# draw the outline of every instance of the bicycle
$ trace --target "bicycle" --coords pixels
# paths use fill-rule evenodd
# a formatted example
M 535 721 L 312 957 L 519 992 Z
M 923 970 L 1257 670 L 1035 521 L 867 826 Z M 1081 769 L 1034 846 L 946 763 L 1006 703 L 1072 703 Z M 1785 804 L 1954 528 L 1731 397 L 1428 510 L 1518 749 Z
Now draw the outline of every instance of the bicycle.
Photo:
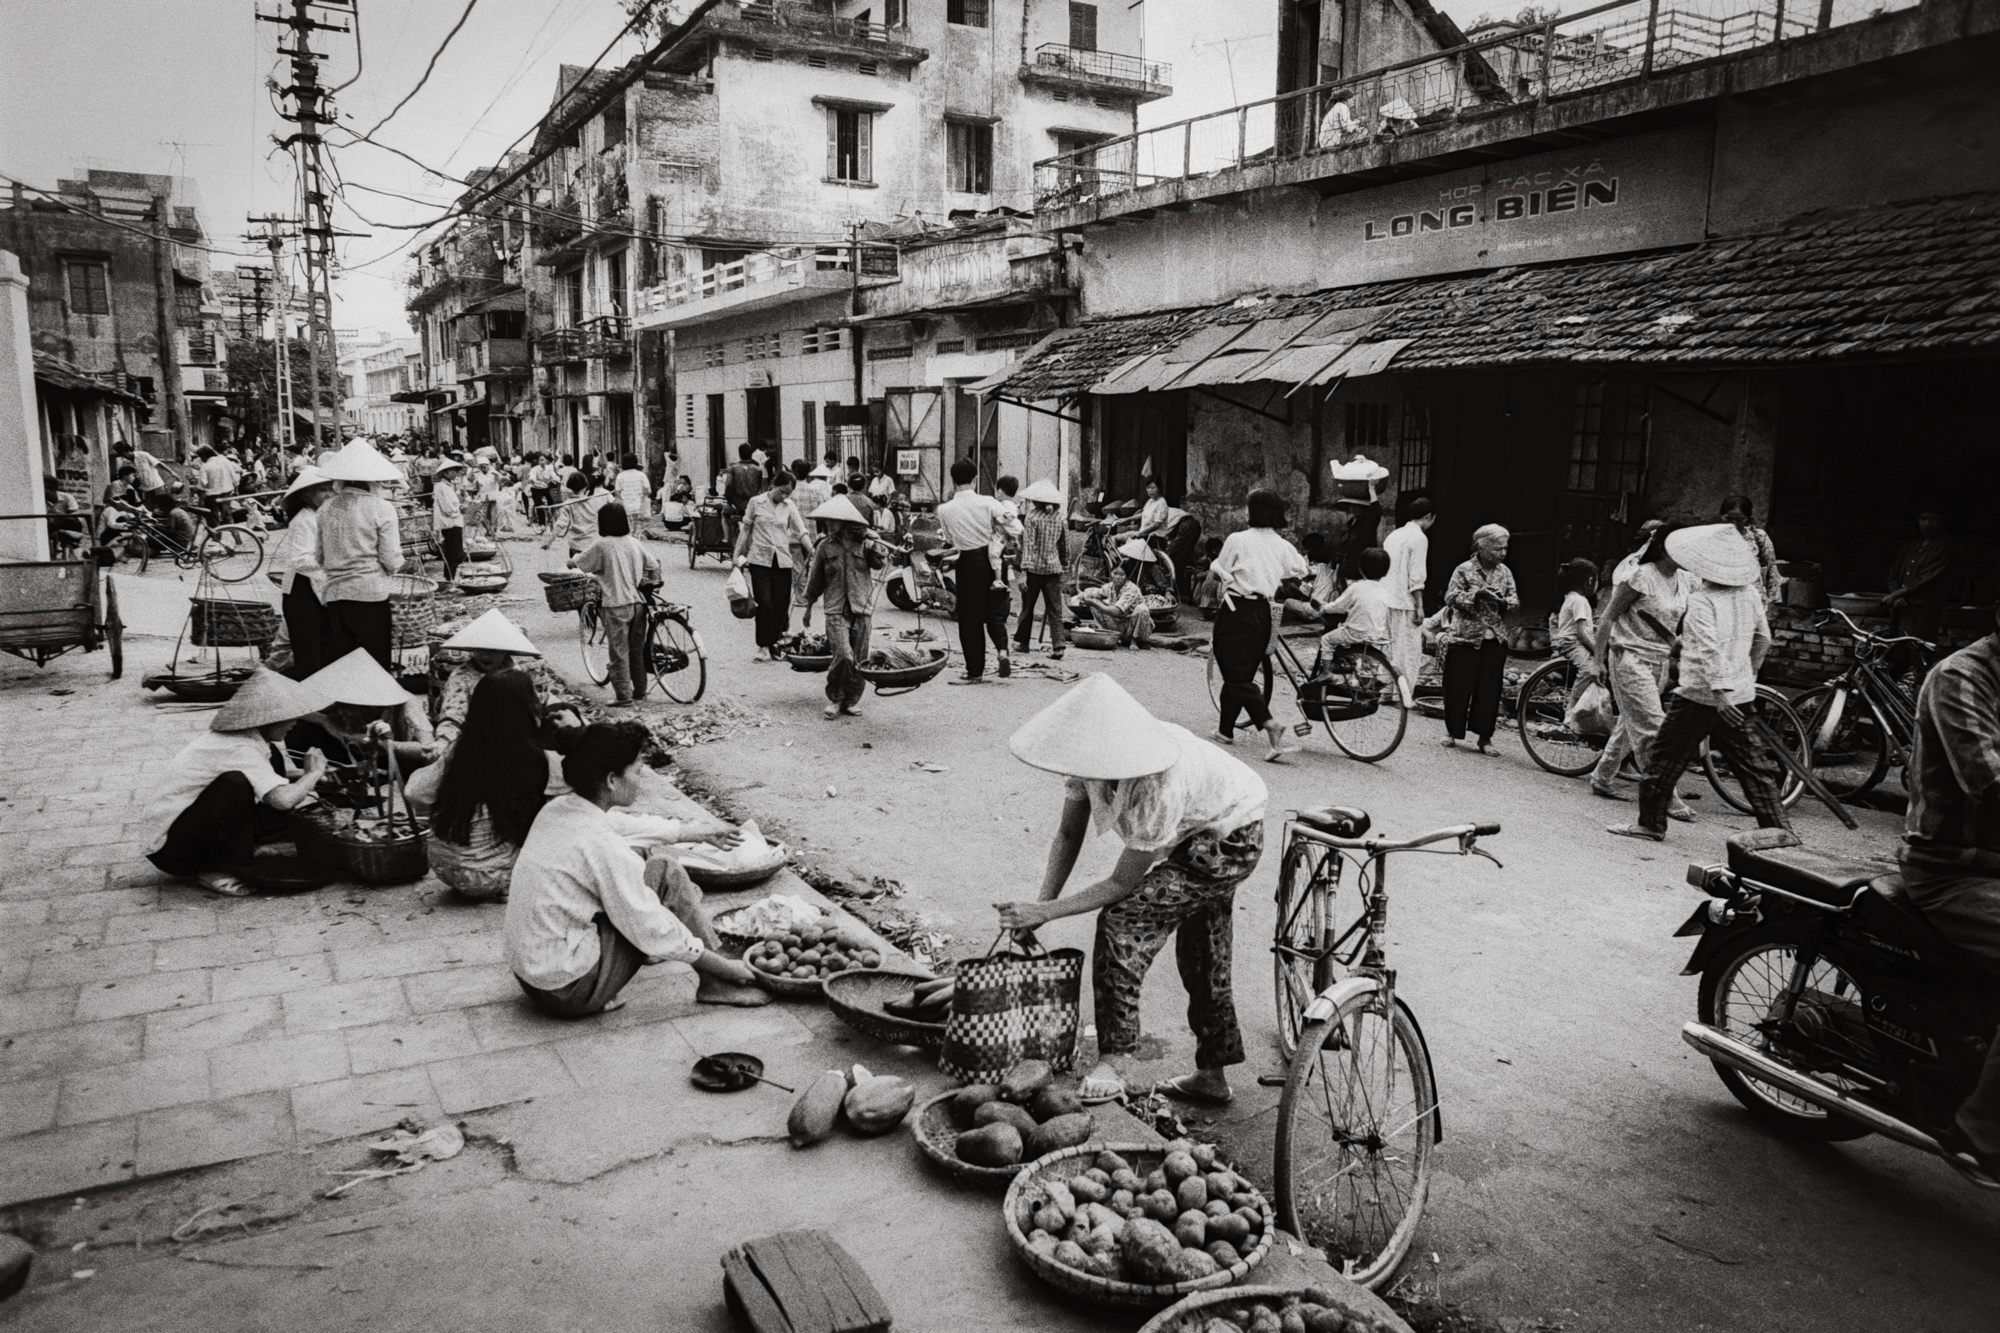
M 1352 1281 L 1378 1289 L 1393 1275 L 1410 1248 L 1427 1198 L 1435 1146 L 1442 1138 L 1441 1110 L 1427 1044 L 1412 1010 L 1397 992 L 1397 972 L 1386 962 L 1387 858 L 1391 853 L 1432 850 L 1432 843 L 1456 843 L 1433 854 L 1479 855 L 1500 865 L 1476 840 L 1500 833 L 1499 824 L 1461 824 L 1398 841 L 1368 836 L 1371 820 L 1357 808 L 1292 811 L 1285 825 L 1273 951 L 1278 989 L 1279 1033 L 1289 1065 L 1275 1130 L 1274 1173 L 1279 1225 L 1322 1250 Z M 1335 909 L 1342 872 L 1353 862 L 1361 910 L 1344 928 L 1337 928 Z
M 1099 519 L 1072 517 L 1068 524 L 1070 532 L 1084 534 L 1066 565 L 1060 586 L 1065 604 L 1086 589 L 1107 582 L 1112 565 L 1117 560 L 1116 547 L 1123 543 L 1117 532 L 1118 525 L 1131 520 L 1118 517 Z M 1152 562 L 1142 564 L 1137 581 L 1144 595 L 1177 598 L 1176 565 L 1167 552 L 1163 534 L 1156 533 L 1146 539 L 1155 556 Z
M 192 569 L 199 566 L 210 576 L 222 583 L 238 583 L 253 576 L 263 564 L 264 544 L 258 532 L 237 523 L 211 528 L 204 514 L 184 507 L 179 507 L 192 521 L 192 533 L 185 542 L 163 526 L 152 512 L 142 510 L 131 514 L 117 538 L 137 563 L 137 573 L 145 574 L 157 546 L 159 556 L 172 559 L 177 568 Z
M 1799 694 L 1792 705 L 1804 722 L 1812 747 L 1812 771 L 1837 799 L 1859 798 L 1880 784 L 1893 766 L 1902 771 L 1903 784 L 1907 789 L 1907 766 L 1915 739 L 1915 698 L 1883 669 L 1890 652 L 1900 644 L 1914 644 L 1927 662 L 1936 655 L 1936 646 L 1914 636 L 1882 636 L 1861 629 L 1844 612 L 1830 611 L 1845 623 L 1854 640 L 1853 659 L 1847 669 L 1833 679 Z M 1822 616 L 1819 628 L 1829 622 Z
M 658 601 L 655 585 L 641 586 L 643 624 L 641 628 L 646 650 L 642 668 L 665 697 L 679 704 L 693 704 L 704 694 L 707 674 L 705 647 L 690 621 L 691 610 L 687 605 Z M 577 610 L 579 639 L 586 676 L 601 687 L 610 681 L 610 652 L 600 602 L 595 596 Z
M 1302 720 L 1291 728 L 1297 737 L 1310 736 L 1314 722 L 1319 722 L 1337 747 L 1351 758 L 1372 764 L 1386 758 L 1398 748 L 1408 726 L 1409 692 L 1403 679 L 1382 652 L 1369 645 L 1343 646 L 1315 674 L 1301 658 L 1294 644 L 1311 643 L 1316 654 L 1319 631 L 1276 635 L 1261 669 L 1262 697 L 1267 706 L 1272 702 L 1276 676 L 1281 673 L 1290 685 Z M 1207 677 L 1212 702 L 1219 708 L 1222 679 L 1216 660 L 1209 658 Z

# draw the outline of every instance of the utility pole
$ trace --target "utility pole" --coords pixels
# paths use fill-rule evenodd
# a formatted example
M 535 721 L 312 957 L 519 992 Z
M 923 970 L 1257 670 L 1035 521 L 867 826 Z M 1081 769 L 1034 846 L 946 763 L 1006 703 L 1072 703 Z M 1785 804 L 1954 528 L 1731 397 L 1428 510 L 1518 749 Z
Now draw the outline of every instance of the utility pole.
M 291 300 L 287 288 L 283 252 L 285 238 L 297 233 L 279 231 L 281 227 L 295 227 L 298 220 L 267 215 L 247 219 L 266 228 L 262 234 L 246 234 L 245 240 L 264 243 L 272 255 L 271 271 L 274 288 L 275 335 L 273 367 L 278 425 L 276 438 L 282 450 L 288 451 L 296 441 L 289 330 Z M 259 289 L 259 332 L 262 333 L 261 283 Z
M 337 231 L 333 226 L 331 182 L 326 160 L 329 149 L 322 130 L 335 122 L 330 90 L 319 80 L 320 53 L 310 47 L 314 31 L 350 32 L 350 27 L 313 18 L 315 11 L 352 19 L 358 0 L 288 0 L 290 13 L 258 14 L 260 20 L 279 24 L 292 32 L 292 47 L 279 46 L 278 53 L 291 59 L 293 83 L 279 91 L 290 102 L 290 110 L 280 114 L 299 128 L 277 143 L 293 152 L 303 213 L 299 225 L 304 266 L 315 453 L 326 445 L 320 410 L 322 391 L 321 361 L 324 357 L 337 379 L 337 351 L 334 340 L 331 299 L 336 237 L 362 235 Z M 332 437 L 340 439 L 340 394 L 332 394 Z

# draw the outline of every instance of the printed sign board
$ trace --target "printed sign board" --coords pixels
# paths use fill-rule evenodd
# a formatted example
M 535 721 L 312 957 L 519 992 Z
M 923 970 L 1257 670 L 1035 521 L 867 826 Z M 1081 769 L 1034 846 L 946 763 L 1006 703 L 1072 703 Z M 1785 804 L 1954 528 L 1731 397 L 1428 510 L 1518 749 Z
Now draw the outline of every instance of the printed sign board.
M 920 451 L 915 449 L 897 449 L 895 453 L 895 473 L 899 478 L 908 479 L 917 477 L 921 471 Z

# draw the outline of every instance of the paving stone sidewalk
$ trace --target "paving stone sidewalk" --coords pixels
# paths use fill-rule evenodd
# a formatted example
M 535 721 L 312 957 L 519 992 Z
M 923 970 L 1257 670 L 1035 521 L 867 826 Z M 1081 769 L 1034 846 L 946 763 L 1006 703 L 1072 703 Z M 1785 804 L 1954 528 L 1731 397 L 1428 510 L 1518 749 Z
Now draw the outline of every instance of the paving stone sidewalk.
M 430 1120 L 604 1083 L 642 1028 L 648 1049 L 677 1063 L 712 1049 L 731 1017 L 693 1004 L 693 973 L 679 966 L 648 969 L 628 988 L 629 1006 L 580 1028 L 529 1011 L 501 956 L 501 907 L 455 903 L 436 880 L 379 890 L 340 885 L 302 896 L 220 899 L 157 873 L 140 855 L 154 829 L 144 816 L 160 766 L 213 715 L 152 704 L 135 681 L 165 660 L 165 644 L 137 645 L 123 682 L 106 682 L 104 654 L 66 658 L 41 671 L 5 664 L 0 672 L 0 1100 L 0 1206 L 378 1130 L 412 1115 Z M 775 1006 L 756 1013 L 760 1040 L 787 1044 L 813 1037 L 795 1011 Z

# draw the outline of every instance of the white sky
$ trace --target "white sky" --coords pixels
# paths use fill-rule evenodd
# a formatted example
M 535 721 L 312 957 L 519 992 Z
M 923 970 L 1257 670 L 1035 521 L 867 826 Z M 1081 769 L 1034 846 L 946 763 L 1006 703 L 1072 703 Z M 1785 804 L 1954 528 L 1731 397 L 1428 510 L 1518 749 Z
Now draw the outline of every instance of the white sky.
M 88 167 L 189 175 L 198 181 L 212 244 L 241 250 L 246 214 L 287 213 L 293 208 L 290 160 L 274 152 L 271 135 L 290 129 L 276 117 L 264 80 L 286 66 L 275 51 L 281 28 L 252 18 L 254 8 L 273 11 L 277 0 L 0 0 L 0 173 L 46 189 Z M 626 18 L 617 0 L 480 0 L 422 92 L 377 137 L 455 175 L 490 163 L 547 109 L 559 64 L 595 60 Z M 1145 123 L 1170 121 L 1267 95 L 1273 84 L 1277 0 L 1149 0 L 1146 56 L 1174 65 L 1176 95 L 1146 108 Z M 364 70 L 337 101 L 345 124 L 369 127 L 414 86 L 431 54 L 463 10 L 464 0 L 360 0 Z M 341 226 L 373 234 L 341 245 L 345 272 L 335 287 L 342 327 L 406 334 L 399 248 L 411 233 L 378 229 L 343 207 Z M 379 225 L 427 218 L 459 191 L 398 157 L 362 144 L 336 153 L 353 206 Z M 354 75 L 353 37 L 320 32 L 316 45 L 333 52 L 324 77 L 335 85 Z M 641 48 L 628 38 L 604 59 L 621 64 Z M 361 191 L 363 184 L 432 201 L 421 204 Z M 1475 4 L 1447 4 L 1462 20 Z

